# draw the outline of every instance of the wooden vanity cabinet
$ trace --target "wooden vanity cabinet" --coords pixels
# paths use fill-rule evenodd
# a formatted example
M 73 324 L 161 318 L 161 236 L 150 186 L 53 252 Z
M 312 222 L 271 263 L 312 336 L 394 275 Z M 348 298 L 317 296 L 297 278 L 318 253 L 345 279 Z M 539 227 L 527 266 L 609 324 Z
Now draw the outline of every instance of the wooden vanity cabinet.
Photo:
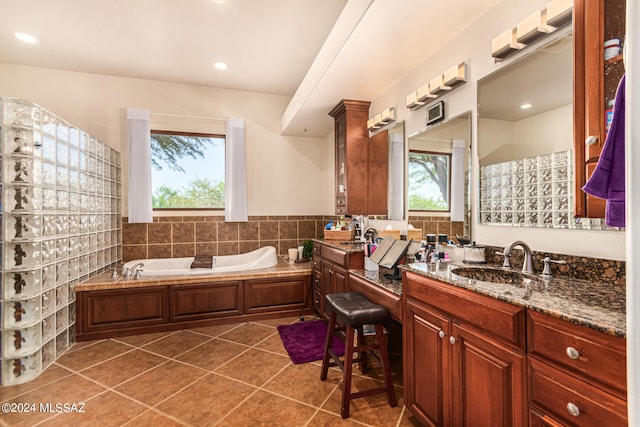
M 428 426 L 510 426 L 527 425 L 527 401 L 524 308 L 516 306 L 457 287 L 408 272 L 404 272 L 403 285 L 403 297 L 405 304 L 403 327 L 403 342 L 404 396 L 405 404 L 420 422 Z
M 626 0 L 574 0 L 573 17 L 574 63 L 574 145 L 575 167 L 575 217 L 605 218 L 605 201 L 592 196 L 588 196 L 581 190 L 595 168 L 606 139 L 605 120 L 605 110 L 609 101 L 614 99 L 617 86 L 624 72 L 624 66 L 621 54 L 605 61 L 604 56 L 604 41 L 618 37 L 624 44 Z
M 348 280 L 349 282 L 349 269 L 362 269 L 364 265 L 364 258 L 362 252 L 358 252 L 352 253 L 332 247 L 314 241 L 313 266 L 313 275 L 314 281 L 313 285 L 314 301 L 314 306 L 319 313 L 328 318 L 329 314 L 325 306 L 324 300 L 324 296 L 330 293 L 343 292 L 349 291 Z
M 536 422 L 529 425 L 612 426 L 627 426 L 626 377 L 626 343 L 624 339 L 613 336 L 540 313 L 529 310 L 527 314 L 527 340 L 529 371 L 529 390 L 530 418 Z

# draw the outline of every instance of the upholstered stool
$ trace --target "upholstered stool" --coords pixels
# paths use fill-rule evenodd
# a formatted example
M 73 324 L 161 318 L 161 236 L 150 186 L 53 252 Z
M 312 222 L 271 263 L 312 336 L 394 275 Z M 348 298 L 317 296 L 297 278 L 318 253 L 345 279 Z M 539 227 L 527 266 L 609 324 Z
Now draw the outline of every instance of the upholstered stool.
M 330 311 L 330 317 L 325 346 L 320 379 L 326 380 L 329 366 L 337 366 L 343 371 L 343 391 L 341 409 L 342 418 L 349 418 L 350 400 L 381 393 L 386 393 L 388 402 L 391 407 L 397 406 L 396 398 L 391 376 L 383 325 L 389 318 L 389 313 L 387 309 L 373 303 L 361 294 L 357 292 L 326 294 L 325 299 Z M 365 354 L 371 355 L 382 368 L 384 379 L 384 387 L 379 387 L 352 393 L 351 388 L 352 367 L 353 363 L 359 362 L 362 372 L 366 369 L 364 359 Z M 338 358 L 332 348 L 333 337 L 337 331 L 344 331 L 345 351 L 343 361 Z M 366 323 L 375 325 L 375 344 L 364 344 L 363 327 Z M 358 346 L 354 346 L 354 337 L 357 330 L 360 337 Z M 358 357 L 354 358 L 354 353 L 358 353 Z M 379 356 L 374 353 L 377 349 Z

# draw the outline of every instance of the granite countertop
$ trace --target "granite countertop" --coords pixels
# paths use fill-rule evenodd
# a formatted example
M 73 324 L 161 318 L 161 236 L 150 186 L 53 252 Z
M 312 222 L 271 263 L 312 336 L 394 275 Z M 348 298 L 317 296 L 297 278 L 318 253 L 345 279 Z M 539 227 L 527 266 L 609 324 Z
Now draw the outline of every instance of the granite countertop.
M 312 269 L 312 262 L 290 264 L 284 256 L 278 256 L 278 264 L 272 267 L 247 271 L 230 273 L 213 273 L 198 275 L 186 275 L 154 276 L 144 277 L 140 279 L 125 279 L 121 273 L 121 266 L 118 268 L 119 278 L 111 278 L 112 270 L 104 272 L 84 282 L 77 285 L 76 291 L 82 291 L 116 289 L 183 284 L 188 284 L 208 282 L 214 282 L 255 279 L 275 277 L 284 277 L 306 275 L 311 275 Z
M 392 271 L 382 268 L 378 271 L 373 271 L 361 269 L 353 269 L 349 270 L 349 273 L 359 277 L 368 281 L 399 296 L 403 295 L 402 294 L 402 280 L 392 280 L 388 278 L 384 277 L 384 274 Z
M 417 263 L 401 266 L 403 270 L 444 282 L 520 306 L 537 311 L 584 326 L 593 328 L 617 337 L 626 337 L 626 306 L 625 293 L 609 284 L 557 276 L 550 278 L 543 278 L 539 275 L 527 276 L 520 284 L 503 284 L 465 278 L 451 273 L 456 267 L 469 268 L 468 264 L 453 262 L 436 264 Z M 499 266 L 485 265 L 487 266 L 474 265 L 473 268 L 502 270 Z M 520 272 L 516 268 L 513 272 Z
M 325 239 L 311 239 L 314 241 L 325 245 L 331 247 L 344 251 L 348 253 L 352 253 L 363 252 L 362 242 L 352 241 L 327 240 Z

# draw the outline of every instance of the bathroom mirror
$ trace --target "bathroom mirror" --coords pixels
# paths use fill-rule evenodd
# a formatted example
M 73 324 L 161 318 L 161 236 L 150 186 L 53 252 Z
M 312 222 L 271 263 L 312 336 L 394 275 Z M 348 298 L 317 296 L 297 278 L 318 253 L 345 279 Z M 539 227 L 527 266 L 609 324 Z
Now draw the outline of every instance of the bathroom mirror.
M 478 124 L 479 194 L 479 223 L 487 225 L 499 225 L 554 228 L 607 229 L 602 219 L 580 219 L 573 216 L 574 205 L 573 130 L 573 44 L 570 28 L 548 36 L 545 41 L 536 46 L 527 47 L 531 51 L 478 81 Z
M 471 122 L 471 112 L 466 112 L 457 116 L 429 127 L 408 137 L 409 161 L 415 156 L 429 156 L 424 161 L 417 157 L 415 163 L 421 164 L 409 165 L 408 184 L 408 193 L 409 215 L 429 216 L 441 214 L 450 216 L 452 222 L 464 222 L 463 229 L 464 236 L 471 236 L 471 219 L 469 197 Z M 430 177 L 425 181 L 421 172 L 427 168 L 431 169 L 432 173 L 426 172 Z M 439 164 L 440 158 L 449 167 Z M 425 200 L 437 200 L 434 202 L 425 202 Z M 412 171 L 417 166 L 416 170 Z
M 388 138 L 389 144 L 388 149 L 389 163 L 388 186 L 388 218 L 391 220 L 405 220 L 405 202 L 406 198 L 405 181 L 405 143 L 404 120 L 395 124 L 388 129 Z

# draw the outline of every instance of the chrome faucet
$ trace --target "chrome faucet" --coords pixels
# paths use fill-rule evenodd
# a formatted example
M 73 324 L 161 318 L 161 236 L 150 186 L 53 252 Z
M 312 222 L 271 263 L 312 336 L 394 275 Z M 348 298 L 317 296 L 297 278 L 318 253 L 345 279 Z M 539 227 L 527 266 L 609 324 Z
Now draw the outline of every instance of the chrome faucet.
M 503 265 L 504 268 L 511 268 L 510 258 L 512 249 L 517 246 L 520 246 L 523 250 L 525 254 L 524 259 L 522 270 L 523 273 L 534 274 L 533 261 L 533 257 L 532 252 L 530 248 L 525 242 L 521 241 L 514 241 L 505 247 L 502 253 L 498 252 L 496 253 L 504 256 L 504 260 Z
M 144 267 L 144 263 L 140 262 L 135 264 L 126 270 L 124 273 L 125 278 L 131 278 L 132 274 L 133 275 L 133 279 L 139 279 L 140 277 L 140 268 Z

